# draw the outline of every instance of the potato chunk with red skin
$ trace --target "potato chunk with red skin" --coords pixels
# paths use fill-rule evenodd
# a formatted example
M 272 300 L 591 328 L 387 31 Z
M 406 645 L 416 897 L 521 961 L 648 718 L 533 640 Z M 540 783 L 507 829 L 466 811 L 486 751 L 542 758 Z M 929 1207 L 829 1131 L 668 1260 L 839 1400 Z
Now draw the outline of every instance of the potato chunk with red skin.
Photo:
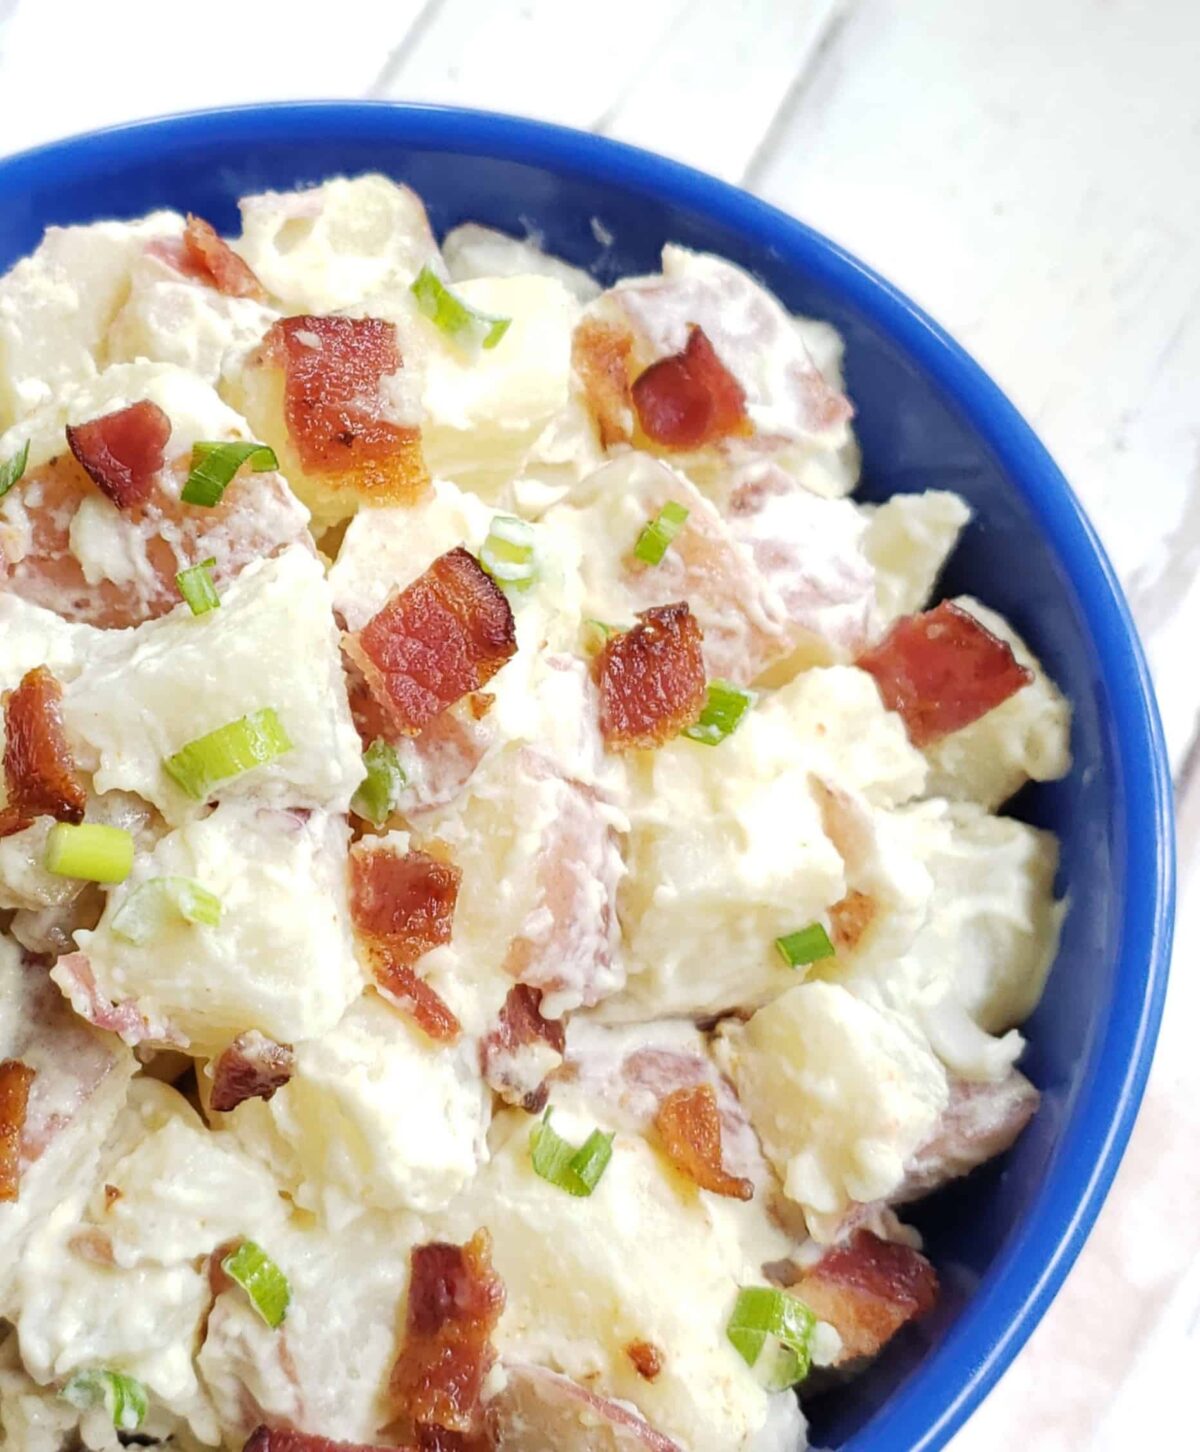
M 677 1443 L 657 1430 L 628 1404 L 606 1396 L 548 1368 L 530 1365 L 506 1365 L 507 1380 L 505 1387 L 488 1406 L 488 1425 L 496 1446 L 523 1445 L 521 1438 L 533 1435 L 535 1446 L 556 1448 L 556 1452 L 683 1452 Z
M 479 1230 L 464 1246 L 439 1241 L 415 1247 L 410 1258 L 411 1269 L 404 1339 L 390 1378 L 390 1392 L 400 1417 L 415 1429 L 425 1426 L 468 1435 L 482 1430 L 481 1396 L 484 1378 L 496 1357 L 491 1339 L 505 1304 L 505 1287 L 491 1265 L 491 1241 L 487 1230 Z
M 908 1322 L 928 1314 L 936 1306 L 939 1290 L 935 1270 L 923 1256 L 906 1245 L 885 1241 L 869 1231 L 859 1229 L 847 1241 L 827 1251 L 815 1265 L 804 1271 L 791 1289 L 818 1318 L 834 1326 L 842 1340 L 841 1362 L 874 1356 Z
M 344 638 L 346 652 L 360 669 L 372 694 L 400 735 L 415 736 L 458 699 L 482 688 L 517 651 L 514 617 L 506 597 L 465 548 L 458 547 L 439 557 L 418 579 L 390 599 L 361 630 Z
M 422 453 L 419 428 L 393 421 L 383 394 L 383 380 L 403 368 L 394 324 L 376 319 L 307 315 L 281 319 L 267 332 L 260 351 L 263 361 L 282 370 L 284 381 L 284 423 L 303 470 L 371 503 L 409 503 L 425 491 L 429 480 Z
M 856 664 L 874 677 L 885 704 L 903 717 L 911 742 L 920 748 L 966 726 L 988 713 L 1033 680 L 1033 673 L 1017 661 L 1008 643 L 998 638 L 970 614 L 948 601 L 931 610 L 899 620 L 879 644 L 859 656 Z
M 600 727 L 606 745 L 615 750 L 656 748 L 697 720 L 704 705 L 706 683 L 701 631 L 685 601 L 639 612 L 637 626 L 610 638 L 596 660 L 595 672 L 600 694 Z
M 35 1071 L 20 1061 L 11 1059 L 0 1062 L 0 1202 L 15 1202 L 19 1196 L 22 1135 L 26 1119 L 30 1089 L 35 1077 Z
M 165 450 L 171 434 L 171 421 L 159 406 L 146 399 L 77 426 L 66 426 L 66 438 L 71 451 L 98 488 L 122 511 L 131 511 L 149 502 L 165 460 Z
M 65 736 L 61 714 L 62 687 L 44 665 L 27 672 L 16 689 L 9 694 L 4 706 L 5 728 L 4 769 L 7 803 L 0 811 L 0 837 L 22 829 L 38 816 L 49 816 L 64 822 L 81 823 L 86 805 L 86 791 Z

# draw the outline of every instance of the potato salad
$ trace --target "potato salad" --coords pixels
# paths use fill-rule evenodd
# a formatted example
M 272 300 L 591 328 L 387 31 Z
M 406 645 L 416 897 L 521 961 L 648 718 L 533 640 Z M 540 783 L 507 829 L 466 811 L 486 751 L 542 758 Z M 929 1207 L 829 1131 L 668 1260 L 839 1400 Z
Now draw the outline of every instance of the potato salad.
M 537 244 L 467 223 L 438 241 L 413 191 L 372 174 L 242 200 L 239 236 L 176 212 L 52 229 L 0 282 L 0 1439 L 4 1452 L 153 1443 L 267 1452 L 389 1447 L 436 1452 L 795 1452 L 806 1446 L 803 1403 L 936 1313 L 939 1279 L 902 1207 L 1009 1148 L 1036 1110 L 1039 1095 L 1017 1065 L 1060 935 L 1056 839 L 1002 810 L 1017 789 L 1069 769 L 1070 706 L 1010 624 L 972 596 L 942 597 L 937 579 L 971 512 L 941 488 L 856 504 L 859 461 L 834 330 L 790 313 L 751 275 L 721 258 L 666 245 L 658 272 L 602 287 Z

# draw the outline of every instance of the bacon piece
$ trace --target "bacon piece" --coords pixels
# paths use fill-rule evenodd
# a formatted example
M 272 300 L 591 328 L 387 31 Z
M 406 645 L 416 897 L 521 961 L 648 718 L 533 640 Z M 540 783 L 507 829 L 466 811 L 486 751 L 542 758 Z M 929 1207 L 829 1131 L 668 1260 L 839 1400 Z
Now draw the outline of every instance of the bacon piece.
M 630 381 L 630 358 L 634 338 L 628 330 L 591 319 L 584 319 L 575 330 L 572 342 L 572 361 L 588 405 L 596 420 L 601 444 L 607 448 L 616 443 L 631 441 L 633 414 Z
M 642 1340 L 636 1340 L 629 1343 L 625 1348 L 626 1353 L 639 1375 L 645 1380 L 653 1381 L 660 1375 L 664 1365 L 664 1357 L 659 1348 L 652 1343 Z
M 210 1102 L 211 1109 L 218 1112 L 228 1112 L 250 1098 L 270 1099 L 278 1089 L 288 1082 L 294 1073 L 295 1057 L 291 1045 L 277 1043 L 256 1030 L 249 1030 L 239 1035 L 217 1058 L 213 1067 L 213 1086 Z
M 361 630 L 344 638 L 345 649 L 366 679 L 369 687 L 400 735 L 415 735 L 456 701 L 484 686 L 516 651 L 515 623 L 507 598 L 465 548 L 457 547 L 438 558 L 417 580 L 391 598 Z
M 182 249 L 183 270 L 228 296 L 266 301 L 266 292 L 250 267 L 219 235 L 207 221 L 193 214 L 188 214 Z
M 745 1201 L 753 1198 L 754 1188 L 750 1179 L 730 1175 L 722 1168 L 721 1121 L 715 1093 L 710 1083 L 676 1089 L 663 1100 L 656 1117 L 656 1127 L 671 1160 L 680 1171 L 702 1188 L 720 1195 Z
M 459 867 L 418 851 L 401 855 L 389 849 L 359 848 L 351 854 L 351 916 L 357 933 L 366 941 L 377 985 L 411 1015 L 423 1031 L 438 1042 L 453 1042 L 462 1030 L 459 1021 L 437 993 L 417 975 L 412 966 L 426 951 L 449 942 L 461 875 Z
M 491 1241 L 487 1231 L 480 1229 L 465 1246 L 438 1241 L 413 1248 L 410 1259 L 411 1270 L 404 1341 L 390 1377 L 390 1392 L 401 1416 L 416 1426 L 426 1425 L 464 1434 L 477 1434 L 481 1429 L 480 1397 L 484 1378 L 496 1356 L 490 1340 L 506 1301 L 503 1283 L 490 1264 Z
M 638 612 L 638 625 L 609 639 L 595 661 L 594 670 L 600 694 L 600 727 L 606 746 L 616 750 L 657 747 L 696 721 L 704 704 L 706 682 L 702 651 L 702 634 L 685 601 Z
M 329 476 L 377 503 L 411 503 L 428 487 L 429 479 L 422 452 L 419 429 L 389 420 L 382 380 L 399 372 L 403 366 L 394 324 L 376 319 L 304 315 L 276 322 L 264 337 L 263 354 L 284 372 L 284 413 L 288 434 L 306 473 Z
M 833 942 L 836 948 L 850 950 L 856 946 L 874 919 L 876 908 L 875 902 L 869 895 L 857 890 L 852 890 L 829 908 Z
M 642 431 L 657 444 L 672 450 L 693 450 L 732 435 L 746 436 L 751 432 L 743 389 L 719 358 L 703 329 L 691 324 L 684 351 L 658 360 L 645 369 L 632 384 L 632 399 Z
M 561 1021 L 544 1019 L 540 1013 L 541 991 L 520 982 L 509 991 L 495 1027 L 480 1042 L 481 1071 L 487 1083 L 507 1103 L 521 1106 L 529 1113 L 538 1114 L 545 1108 L 549 1093 L 546 1077 L 548 1063 L 553 1067 L 560 1063 L 565 1049 L 565 1031 Z
M 938 1300 L 938 1279 L 932 1266 L 922 1255 L 905 1245 L 884 1241 L 870 1231 L 859 1229 L 846 1242 L 827 1251 L 815 1265 L 804 1271 L 792 1289 L 817 1317 L 833 1325 L 843 1341 L 842 1361 L 874 1356 L 904 1324 L 931 1311 Z
M 351 855 L 350 891 L 351 915 L 356 930 L 375 950 L 378 945 L 394 963 L 411 965 L 433 947 L 448 944 L 462 871 L 452 863 L 442 861 L 417 850 L 403 855 L 386 848 L 357 848 Z
M 163 467 L 166 447 L 171 433 L 170 420 L 162 409 L 147 399 L 83 424 L 66 428 L 67 441 L 72 453 L 99 489 L 121 510 L 129 511 L 144 505 L 150 500 L 159 473 Z
M 881 642 L 859 657 L 856 664 L 874 677 L 886 707 L 901 714 L 913 745 L 920 747 L 967 726 L 998 706 L 1033 680 L 1033 673 L 1017 661 L 1008 643 L 995 636 L 970 614 L 951 602 L 944 602 L 932 610 L 898 620 Z
M 26 1120 L 30 1089 L 35 1077 L 35 1071 L 18 1060 L 8 1059 L 0 1063 L 0 1202 L 15 1202 L 19 1195 L 22 1134 Z
M 437 1042 L 454 1043 L 462 1033 L 460 1021 L 433 987 L 420 978 L 412 967 L 395 961 L 385 956 L 375 963 L 374 968 L 377 984 L 387 997 L 408 1013 L 426 1035 Z
M 61 713 L 62 689 L 48 668 L 38 667 L 29 671 L 5 701 L 4 774 L 8 800 L 0 816 L 0 836 L 28 827 L 34 817 L 45 816 L 76 824 L 82 821 L 86 805 L 86 792 L 64 734 Z
M 508 1364 L 506 1387 L 488 1404 L 488 1425 L 497 1448 L 552 1448 L 556 1452 L 681 1452 L 679 1445 L 653 1427 L 632 1407 L 597 1393 L 558 1373 L 542 1367 Z
M 261 1424 L 250 1435 L 244 1445 L 243 1452 L 405 1452 L 402 1448 L 373 1446 L 338 1441 L 288 1428 L 271 1428 Z

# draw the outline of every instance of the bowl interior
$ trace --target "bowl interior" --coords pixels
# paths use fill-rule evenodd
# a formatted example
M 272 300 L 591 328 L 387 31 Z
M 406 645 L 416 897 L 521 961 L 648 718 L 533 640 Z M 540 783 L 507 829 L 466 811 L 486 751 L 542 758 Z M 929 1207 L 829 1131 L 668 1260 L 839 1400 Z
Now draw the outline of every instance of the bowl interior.
M 466 219 L 539 235 L 550 249 L 608 279 L 654 269 L 665 240 L 720 253 L 757 273 L 792 309 L 833 322 L 846 339 L 846 372 L 863 450 L 865 499 L 941 486 L 963 494 L 976 514 L 948 570 L 945 592 L 969 591 L 1009 617 L 1074 702 L 1073 771 L 1062 783 L 1025 792 L 1014 810 L 1062 837 L 1062 883 L 1071 899 L 1060 955 L 1045 998 L 1029 1025 L 1025 1070 L 1044 1092 L 1043 1110 L 1009 1157 L 922 1206 L 915 1216 L 945 1284 L 937 1316 L 901 1339 L 865 1377 L 812 1403 L 814 1444 L 870 1452 L 940 1446 L 1025 1338 L 1076 1253 L 1112 1175 L 1140 1094 L 1165 980 L 1171 892 L 1169 797 L 1153 702 L 1137 643 L 1103 555 L 1048 456 L 982 373 L 899 296 L 817 235 L 718 183 L 627 148 L 546 127 L 468 113 L 348 105 L 257 108 L 103 133 L 0 163 L 0 268 L 34 246 L 46 224 L 138 215 L 160 205 L 197 211 L 225 230 L 235 228 L 238 195 L 372 169 L 408 182 L 425 198 L 438 231 Z

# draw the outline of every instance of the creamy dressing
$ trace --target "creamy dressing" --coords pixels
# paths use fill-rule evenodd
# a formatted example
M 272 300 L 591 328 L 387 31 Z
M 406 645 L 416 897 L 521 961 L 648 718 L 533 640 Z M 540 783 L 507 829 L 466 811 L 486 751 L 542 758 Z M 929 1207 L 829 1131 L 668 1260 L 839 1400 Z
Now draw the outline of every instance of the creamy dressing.
M 61 684 L 64 737 L 87 791 L 86 821 L 130 831 L 135 857 L 127 880 L 101 887 L 47 871 L 50 817 L 1 838 L 0 1003 L 0 1053 L 36 1070 L 21 1143 L 19 1199 L 0 1211 L 0 1425 L 13 1452 L 118 1446 L 102 1408 L 79 1413 L 56 1394 L 76 1369 L 119 1368 L 147 1392 L 146 1436 L 237 1451 L 260 1421 L 369 1446 L 397 1438 L 389 1379 L 404 1332 L 411 1250 L 487 1230 L 507 1297 L 484 1394 L 505 1411 L 503 1452 L 562 1442 L 563 1452 L 672 1440 L 684 1452 L 796 1452 L 805 1422 L 792 1393 L 770 1394 L 724 1334 L 740 1288 L 768 1284 L 772 1267 L 810 1268 L 854 1226 L 911 1247 L 920 1240 L 888 1208 L 1005 1148 L 1037 1096 L 1013 1068 L 1058 945 L 1055 839 L 997 811 L 1028 780 L 1051 780 L 1069 768 L 1070 706 L 1009 624 L 970 597 L 958 601 L 1032 672 L 1032 683 L 974 722 L 919 751 L 857 659 L 899 618 L 925 608 L 970 511 L 946 490 L 856 504 L 857 458 L 835 330 L 791 315 L 748 274 L 722 260 L 667 246 L 661 272 L 607 290 L 526 240 L 465 224 L 438 247 L 416 194 L 377 175 L 244 199 L 237 249 L 268 299 L 233 298 L 171 264 L 185 224 L 176 214 L 56 230 L 0 283 L 0 463 L 30 444 L 28 473 L 0 503 L 0 692 L 45 665 Z M 508 592 L 516 649 L 491 678 L 412 737 L 393 729 L 341 646 L 452 548 L 479 555 L 501 514 L 529 522 L 534 580 Z M 260 346 L 274 320 L 311 312 L 391 323 L 402 364 L 349 403 L 419 443 L 410 503 L 299 462 L 279 362 Z M 652 751 L 605 747 L 595 655 L 608 631 L 683 600 L 702 628 L 706 674 L 753 693 L 742 724 L 716 746 L 677 735 Z M 746 399 L 745 430 L 682 453 L 602 440 L 571 347 L 583 318 L 626 330 L 630 375 L 680 349 L 698 324 Z M 375 959 L 353 930 L 347 878 L 354 839 L 451 862 L 460 872 L 449 936 L 411 965 L 461 1025 L 453 1043 L 427 1037 L 403 997 L 378 991 Z M 66 429 L 146 399 L 170 418 L 162 507 L 122 512 L 66 458 Z M 270 707 L 291 745 L 189 798 L 163 764 L 196 738 Z M 574 1197 L 532 1168 L 533 1115 L 500 1100 L 506 1069 L 524 1093 L 543 1077 L 557 1132 L 574 1144 L 611 1132 L 612 1157 L 590 1196 Z M 701 1189 L 672 1158 L 657 1118 L 668 1094 L 707 1085 L 720 1119 L 720 1168 L 749 1182 L 745 1201 Z M 241 474 L 219 515 L 180 503 L 194 443 L 228 438 L 272 443 L 280 470 Z M 286 1277 L 292 1300 L 277 1330 L 209 1262 L 242 1237 L 258 1243 Z M 426 265 L 470 308 L 511 321 L 487 350 L 442 333 L 409 290 Z M 287 1082 L 228 1111 L 212 1107 L 224 1056 L 238 1040 L 291 1059 Z M 219 903 L 218 922 L 167 912 L 140 943 L 121 930 L 138 890 L 163 877 L 198 884 Z M 365 773 L 361 735 L 389 734 L 405 780 L 376 836 L 350 808 Z M 196 616 L 178 598 L 175 571 L 211 555 L 220 607 Z M 549 1027 L 530 1042 L 503 1042 L 501 1016 L 518 981 Z M 637 557 L 637 541 L 666 505 L 688 515 L 657 565 Z M 789 966 L 775 940 L 810 928 L 828 933 L 834 953 Z M 821 1367 L 843 1354 L 838 1329 L 821 1321 L 810 1349 Z M 640 1339 L 662 1356 L 659 1375 L 640 1374 L 628 1347 Z M 436 669 L 436 639 L 404 659 L 413 676 Z

